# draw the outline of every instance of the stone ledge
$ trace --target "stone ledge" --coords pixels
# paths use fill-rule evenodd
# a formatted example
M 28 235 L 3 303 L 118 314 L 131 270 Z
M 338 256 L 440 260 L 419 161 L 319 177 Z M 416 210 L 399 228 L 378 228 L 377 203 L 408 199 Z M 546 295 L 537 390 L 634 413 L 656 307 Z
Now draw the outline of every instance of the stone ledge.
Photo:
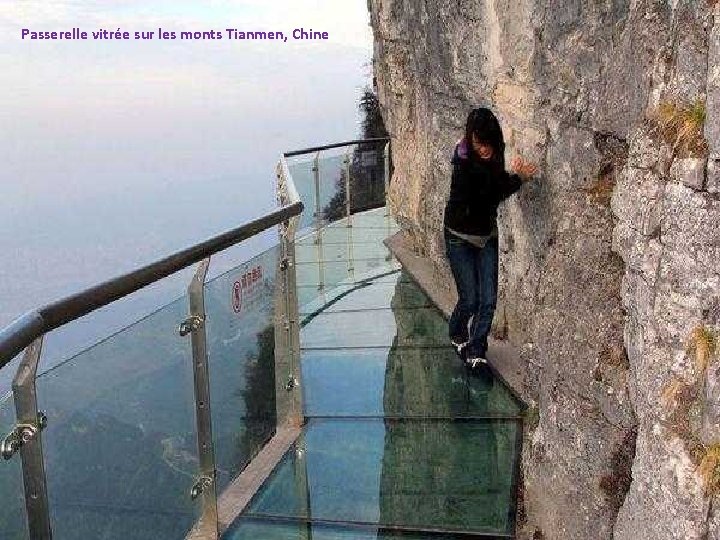
M 413 279 L 423 291 L 448 319 L 457 301 L 457 294 L 454 283 L 450 283 L 450 291 L 439 285 L 433 266 L 429 259 L 416 255 L 412 250 L 407 237 L 401 230 L 383 242 L 399 261 L 404 269 Z M 490 338 L 489 342 L 488 355 L 488 361 L 495 374 L 509 387 L 516 397 L 526 404 L 532 402 L 524 383 L 527 379 L 527 366 L 522 362 L 521 357 L 517 350 L 507 342 Z

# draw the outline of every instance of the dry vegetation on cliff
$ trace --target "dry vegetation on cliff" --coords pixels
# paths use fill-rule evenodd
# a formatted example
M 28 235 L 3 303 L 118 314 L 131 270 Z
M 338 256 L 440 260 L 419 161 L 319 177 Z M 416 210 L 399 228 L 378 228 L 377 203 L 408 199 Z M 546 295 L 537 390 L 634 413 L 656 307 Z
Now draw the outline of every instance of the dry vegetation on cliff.
M 714 335 L 704 326 L 697 326 L 692 333 L 688 348 L 689 352 L 694 352 L 695 356 L 695 361 L 697 369 L 703 374 L 709 365 L 716 351 L 716 343 Z
M 703 406 L 703 388 L 706 372 L 715 354 L 716 343 L 714 335 L 705 326 L 697 326 L 690 335 L 686 352 L 694 356 L 697 376 L 693 385 L 675 378 L 665 386 L 660 398 L 660 403 L 668 412 L 663 424 L 681 439 L 689 455 L 696 465 L 706 494 L 713 495 L 720 493 L 720 443 L 703 445 L 691 426 L 690 419 L 694 412 Z
M 703 482 L 705 493 L 708 495 L 717 495 L 720 491 L 720 444 L 716 444 L 707 448 L 700 464 L 698 470 Z
M 673 152 L 676 156 L 691 157 L 702 157 L 708 154 L 708 146 L 703 134 L 703 130 L 707 114 L 704 100 L 698 99 L 692 103 L 686 104 L 666 101 L 661 103 L 656 110 L 652 111 L 648 118 L 656 133 L 673 148 Z

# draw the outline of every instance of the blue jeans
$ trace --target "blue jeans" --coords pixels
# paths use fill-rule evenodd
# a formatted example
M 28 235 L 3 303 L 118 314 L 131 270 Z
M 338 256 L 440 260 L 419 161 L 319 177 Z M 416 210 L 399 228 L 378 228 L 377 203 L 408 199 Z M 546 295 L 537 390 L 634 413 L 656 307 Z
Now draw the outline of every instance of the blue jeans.
M 461 342 L 468 341 L 467 350 L 468 357 L 485 356 L 488 345 L 487 340 L 497 303 L 498 272 L 498 238 L 490 238 L 482 249 L 444 230 L 446 253 L 455 281 L 459 299 L 449 320 L 449 331 L 450 339 Z M 468 323 L 472 320 L 469 330 Z

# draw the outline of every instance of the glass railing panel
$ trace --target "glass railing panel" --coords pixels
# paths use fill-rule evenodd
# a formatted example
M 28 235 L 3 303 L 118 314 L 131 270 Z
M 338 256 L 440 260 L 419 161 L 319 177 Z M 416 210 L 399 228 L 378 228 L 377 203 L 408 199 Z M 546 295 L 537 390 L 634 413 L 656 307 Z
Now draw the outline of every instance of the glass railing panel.
M 276 285 L 279 250 L 276 246 L 208 282 L 205 288 L 205 306 L 207 317 L 207 334 L 211 397 L 211 409 L 219 494 L 243 469 L 274 434 L 277 420 L 275 395 L 274 316 L 273 299 Z
M 402 348 L 387 349 L 305 350 L 302 355 L 305 407 L 306 416 L 341 417 L 429 417 L 448 418 L 497 416 L 502 417 L 516 417 L 522 414 L 521 405 L 500 380 L 492 377 L 481 378 L 468 375 L 460 360 L 452 349 Z
M 0 370 L 0 400 L 5 399 L 12 391 L 12 382 L 22 359 L 24 353 L 21 353 L 14 358 L 1 369 Z
M 304 205 L 304 209 L 299 218 L 298 230 L 303 230 L 313 225 L 316 221 L 316 211 L 317 201 L 315 183 L 314 161 L 305 159 L 301 160 L 296 160 L 292 158 L 288 163 L 288 169 L 299 196 Z
M 331 150 L 321 154 L 319 161 L 320 189 L 319 215 L 321 220 L 325 224 L 334 221 L 346 215 L 346 155 L 335 150 Z
M 385 205 L 385 158 L 384 151 L 386 142 L 361 144 L 354 147 L 350 158 L 351 198 L 351 212 L 355 213 L 366 209 Z
M 40 409 L 47 411 L 48 424 L 43 437 L 52 529 L 56 538 L 67 539 L 103 538 L 108 539 L 183 538 L 200 515 L 200 497 L 193 502 L 189 493 L 199 476 L 192 359 L 190 335 L 181 337 L 178 331 L 180 323 L 188 318 L 188 299 L 184 296 L 101 342 L 43 373 L 36 379 Z
M 305 206 L 299 229 L 302 230 L 316 222 L 326 224 L 347 216 L 347 188 L 349 182 L 350 192 L 350 212 L 354 213 L 385 205 L 385 182 L 384 143 L 369 145 L 356 145 L 323 151 L 319 154 L 311 153 L 288 159 L 288 168 L 299 195 Z
M 291 158 L 288 164 L 288 169 L 304 207 L 298 226 L 298 231 L 313 229 L 346 215 L 345 192 L 346 192 L 345 181 L 346 176 L 345 155 L 335 153 L 335 155 L 320 154 L 319 159 L 315 160 L 315 154 L 308 154 L 298 158 Z M 317 164 L 317 179 L 315 168 Z
M 22 465 L 19 451 L 9 460 L 0 459 L 0 515 L 0 537 L 4 540 L 28 540 L 27 520 L 22 472 Z M 12 394 L 7 393 L 0 398 L 0 438 L 3 438 L 12 431 L 16 423 L 15 407 Z
M 517 447 L 521 431 L 519 422 L 512 420 L 484 420 L 445 422 L 426 420 L 315 420 L 310 421 L 296 447 L 289 452 L 251 504 L 245 515 L 251 517 L 281 517 L 406 527 L 416 529 L 433 529 L 507 534 L 512 531 L 515 510 L 513 502 L 517 476 Z

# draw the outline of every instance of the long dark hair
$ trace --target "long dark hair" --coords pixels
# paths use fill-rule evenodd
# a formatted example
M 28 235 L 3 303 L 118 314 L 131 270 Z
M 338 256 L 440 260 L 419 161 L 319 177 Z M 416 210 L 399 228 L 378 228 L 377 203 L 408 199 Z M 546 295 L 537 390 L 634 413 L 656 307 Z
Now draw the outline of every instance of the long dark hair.
M 483 107 L 472 109 L 467 118 L 465 132 L 465 140 L 467 145 L 469 156 L 476 160 L 480 159 L 474 151 L 472 145 L 472 135 L 474 134 L 478 139 L 491 145 L 494 149 L 492 160 L 496 162 L 504 169 L 505 165 L 504 152 L 505 154 L 505 143 L 501 127 L 496 117 L 490 109 Z

